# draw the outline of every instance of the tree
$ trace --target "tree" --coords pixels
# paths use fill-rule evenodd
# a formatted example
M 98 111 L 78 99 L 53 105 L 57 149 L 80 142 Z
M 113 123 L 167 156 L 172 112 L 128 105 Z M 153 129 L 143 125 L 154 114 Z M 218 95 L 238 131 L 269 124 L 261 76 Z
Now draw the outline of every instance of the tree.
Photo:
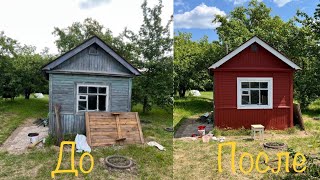
M 97 21 L 91 18 L 86 18 L 83 23 L 77 22 L 74 23 L 66 28 L 61 29 L 57 27 L 54 28 L 53 34 L 59 38 L 55 41 L 55 42 L 60 53 L 64 53 L 77 46 L 83 42 L 85 40 L 95 35 L 98 36 L 109 45 L 112 45 L 113 38 L 111 30 L 110 30 L 106 28 Z
M 178 36 L 175 36 L 174 43 L 175 50 L 174 51 L 174 83 L 175 91 L 178 91 L 180 97 L 185 97 L 186 91 L 190 89 L 195 89 L 204 90 L 208 89 L 212 89 L 212 79 L 209 75 L 208 71 L 208 67 L 218 60 L 221 57 L 222 51 L 221 45 L 215 42 L 211 43 L 208 42 L 208 39 L 205 35 L 201 40 L 197 41 L 191 41 L 192 34 L 188 33 L 179 33 Z
M 320 81 L 319 83 L 320 75 L 320 60 L 319 62 L 320 56 L 320 45 L 319 47 L 320 39 L 320 4 L 318 4 L 315 10 L 313 18 L 305 13 L 297 10 L 297 17 L 294 18 L 298 23 L 302 24 L 301 31 L 304 34 L 297 37 L 303 39 L 303 43 L 298 44 L 299 48 L 299 52 L 301 53 L 302 65 L 303 70 L 297 73 L 295 77 L 295 84 L 296 88 L 295 93 L 297 98 L 300 102 L 302 107 L 304 109 L 312 102 L 320 96 Z
M 13 64 L 15 68 L 15 74 L 17 77 L 17 81 L 19 82 L 19 86 L 16 88 L 18 92 L 25 95 L 25 99 L 29 99 L 30 98 L 30 94 L 34 92 L 40 92 L 47 93 L 48 91 L 48 82 L 45 78 L 43 74 L 41 72 L 41 67 L 48 62 L 49 62 L 50 58 L 49 57 L 41 56 L 40 54 L 36 53 L 36 48 L 32 46 L 28 46 L 24 45 L 25 46 L 20 47 L 17 52 L 17 57 L 13 60 Z
M 158 4 L 151 8 L 147 7 L 147 1 L 145 0 L 141 6 L 143 13 L 143 23 L 138 33 L 137 34 L 129 30 L 125 31 L 127 38 L 131 41 L 137 56 L 139 57 L 134 64 L 142 71 L 142 76 L 135 78 L 133 85 L 133 101 L 136 103 L 142 103 L 144 112 L 150 111 L 153 105 L 157 105 L 163 107 L 167 107 L 172 105 L 171 99 L 173 83 L 172 78 L 172 63 L 173 59 L 172 54 L 172 49 L 173 41 L 170 35 L 170 25 L 172 21 L 171 18 L 165 27 L 162 24 L 162 20 L 160 16 L 162 12 L 162 1 L 160 0 Z
M 218 15 L 214 18 L 213 22 L 222 24 L 216 29 L 219 36 L 219 41 L 225 48 L 225 54 L 231 51 L 250 38 L 255 35 L 263 39 L 276 49 L 285 54 L 304 70 L 295 73 L 295 97 L 301 104 L 301 106 L 304 110 L 319 94 L 316 89 L 319 88 L 319 75 L 316 74 L 319 70 L 317 63 L 317 55 L 319 51 L 315 37 L 315 33 L 318 30 L 312 30 L 312 28 L 317 26 L 309 23 L 317 21 L 317 19 L 302 15 L 305 17 L 305 25 L 300 27 L 296 25 L 296 20 L 293 18 L 287 22 L 285 22 L 278 16 L 273 17 L 270 15 L 271 9 L 266 6 L 263 2 L 259 2 L 256 0 L 251 0 L 247 8 L 243 7 L 237 7 L 226 17 Z M 308 27 L 307 24 L 311 24 Z
M 17 41 L 5 35 L 4 32 L 0 32 L 0 75 L 1 73 L 0 80 L 0 96 L 4 98 L 11 98 L 12 100 L 18 95 L 18 91 L 16 87 L 20 85 L 17 81 L 17 76 L 15 73 L 15 68 L 12 62 L 12 59 L 16 57 L 16 48 L 18 44 Z
M 0 70 L 1 74 L 0 81 L 0 96 L 13 99 L 20 94 L 25 94 L 25 99 L 29 99 L 31 93 L 36 91 L 41 92 L 48 92 L 48 83 L 44 76 L 42 75 L 41 71 L 41 67 L 46 63 L 47 63 L 52 56 L 48 54 L 48 49 L 46 53 L 46 56 L 42 56 L 36 53 L 36 48 L 32 46 L 28 46 L 26 45 L 22 46 L 15 40 L 6 36 L 1 31 L 0 36 Z
M 132 63 L 133 59 L 137 56 L 133 53 L 136 51 L 132 48 L 136 48 L 130 43 L 124 43 L 125 33 L 123 33 L 116 37 L 113 36 L 111 30 L 105 27 L 97 21 L 91 18 L 87 18 L 82 22 L 84 23 L 76 22 L 71 25 L 65 28 L 61 28 L 55 27 L 53 33 L 58 39 L 55 42 L 56 45 L 60 53 L 64 53 L 68 51 L 82 43 L 93 36 L 97 36 L 110 46 L 119 54 L 126 59 Z

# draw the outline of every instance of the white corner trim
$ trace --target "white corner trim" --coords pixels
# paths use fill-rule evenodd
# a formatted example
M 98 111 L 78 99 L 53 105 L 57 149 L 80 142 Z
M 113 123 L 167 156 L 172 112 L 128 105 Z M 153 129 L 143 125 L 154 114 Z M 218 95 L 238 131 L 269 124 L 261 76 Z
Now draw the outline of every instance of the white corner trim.
M 273 78 L 271 77 L 237 77 L 237 109 L 273 109 Z M 241 82 L 268 82 L 268 105 L 242 105 L 241 102 L 241 97 L 242 93 Z
M 263 47 L 271 53 L 277 57 L 291 67 L 296 70 L 302 69 L 294 63 L 276 50 L 263 41 L 257 37 L 255 36 L 245 43 L 230 53 L 214 64 L 209 67 L 209 69 L 215 69 L 217 68 L 226 62 L 239 53 L 249 46 L 255 42 L 262 46 Z

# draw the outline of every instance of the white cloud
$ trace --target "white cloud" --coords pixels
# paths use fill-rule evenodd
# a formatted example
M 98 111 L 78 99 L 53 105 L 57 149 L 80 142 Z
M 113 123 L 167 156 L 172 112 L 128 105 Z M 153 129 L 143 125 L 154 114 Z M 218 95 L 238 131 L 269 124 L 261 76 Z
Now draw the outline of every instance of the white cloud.
M 277 4 L 278 7 L 281 7 L 292 1 L 293 0 L 273 0 L 274 3 Z
M 188 12 L 185 12 L 181 14 L 175 14 L 174 17 L 174 28 L 179 29 L 188 29 L 192 28 L 205 29 L 211 29 L 215 28 L 219 26 L 219 24 L 215 23 L 216 24 L 212 23 L 212 21 L 214 17 L 214 15 L 220 15 L 225 16 L 226 14 L 225 12 L 215 7 L 211 7 L 206 5 L 203 3 Z
M 56 38 L 52 33 L 55 27 L 63 28 L 69 26 L 74 22 L 82 22 L 86 17 L 91 17 L 110 29 L 113 33 L 116 36 L 123 31 L 125 27 L 136 32 L 138 31 L 142 23 L 143 17 L 141 7 L 143 0 L 112 0 L 108 3 L 101 4 L 95 8 L 83 9 L 79 7 L 81 0 L 34 0 L 30 1 L 12 0 L 5 1 L 2 1 L 0 7 L 0 31 L 4 31 L 7 36 L 17 40 L 22 44 L 32 45 L 37 47 L 37 51 L 40 52 L 45 47 L 49 47 L 51 53 L 57 53 L 57 49 L 54 43 Z M 163 0 L 163 13 L 162 11 L 163 24 L 165 25 L 173 13 L 173 0 Z M 158 0 L 148 0 L 148 5 L 153 6 L 158 3 Z
M 112 1 L 110 0 L 81 0 L 79 3 L 79 7 L 82 9 L 88 9 L 97 7 L 101 5 L 110 3 Z
M 250 0 L 228 0 L 229 2 L 233 2 L 234 5 L 242 5 Z M 258 0 L 258 2 L 262 2 L 262 0 Z

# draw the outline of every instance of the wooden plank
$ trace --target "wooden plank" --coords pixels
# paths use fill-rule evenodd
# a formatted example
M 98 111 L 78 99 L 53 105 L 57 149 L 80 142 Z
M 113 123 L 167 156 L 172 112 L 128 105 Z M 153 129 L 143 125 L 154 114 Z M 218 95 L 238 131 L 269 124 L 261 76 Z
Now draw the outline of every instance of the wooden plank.
M 88 144 L 90 147 L 91 145 L 91 135 L 90 132 L 91 134 L 90 130 L 91 130 L 89 125 L 90 119 L 89 118 L 89 114 L 87 111 L 85 114 L 86 119 L 85 117 L 86 121 L 86 133 Z
M 94 129 L 98 128 L 102 129 L 100 128 L 112 129 L 117 127 L 116 124 L 111 124 L 107 125 L 109 124 L 104 125 L 98 124 L 97 125 L 95 124 L 93 125 L 89 123 L 90 124 L 90 128 L 94 128 Z M 126 125 L 120 128 L 122 129 L 126 129 L 128 130 L 138 128 L 137 124 L 124 124 Z
M 93 121 L 95 122 L 90 121 L 90 125 L 91 127 L 96 126 L 108 126 L 112 125 L 110 126 L 114 125 L 115 127 L 116 123 L 117 122 L 113 122 L 107 121 L 108 122 L 100 121 Z M 137 125 L 137 122 L 131 121 L 120 121 L 119 124 L 122 125 Z
M 118 138 L 116 139 L 118 139 L 122 138 L 121 129 L 119 121 L 120 121 L 119 117 L 119 113 L 113 113 L 111 114 L 115 116 L 117 130 Z
M 103 146 L 107 145 L 116 144 L 116 139 L 120 139 L 118 138 L 123 137 L 127 138 L 120 144 L 129 144 L 144 143 L 144 141 L 139 117 L 137 112 L 123 112 L 125 113 L 119 112 L 89 112 L 85 114 L 87 115 L 86 122 L 88 118 L 88 123 L 85 124 L 90 127 L 87 127 L 89 134 L 88 136 L 90 140 L 91 146 Z
M 144 143 L 144 138 L 143 137 L 142 130 L 140 122 L 140 118 L 139 117 L 138 112 L 135 112 L 136 119 L 138 123 L 138 127 L 140 135 L 140 139 L 142 144 Z
M 90 125 L 90 131 L 93 132 L 115 132 L 117 130 L 116 127 L 112 128 L 100 128 L 102 127 L 96 128 L 92 128 Z

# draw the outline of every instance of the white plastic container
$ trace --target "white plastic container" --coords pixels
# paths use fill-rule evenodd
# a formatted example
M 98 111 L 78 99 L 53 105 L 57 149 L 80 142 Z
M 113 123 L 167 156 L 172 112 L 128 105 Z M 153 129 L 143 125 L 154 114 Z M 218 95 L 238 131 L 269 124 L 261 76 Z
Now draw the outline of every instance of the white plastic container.
M 205 134 L 205 129 L 201 130 L 198 130 L 199 137 L 200 136 L 204 136 Z
M 38 142 L 39 138 L 39 133 L 29 133 L 28 136 L 30 139 L 30 143 L 34 144 L 34 143 Z

